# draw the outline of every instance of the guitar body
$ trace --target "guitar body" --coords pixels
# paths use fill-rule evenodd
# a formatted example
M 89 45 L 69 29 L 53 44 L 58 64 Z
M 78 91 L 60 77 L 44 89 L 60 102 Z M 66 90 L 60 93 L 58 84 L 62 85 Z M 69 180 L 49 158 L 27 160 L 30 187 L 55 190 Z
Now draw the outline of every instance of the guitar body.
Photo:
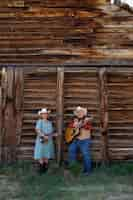
M 78 135 L 79 135 L 79 128 L 69 128 L 69 126 L 66 130 L 65 135 L 65 139 L 66 143 L 68 143 L 72 142 L 73 139 Z

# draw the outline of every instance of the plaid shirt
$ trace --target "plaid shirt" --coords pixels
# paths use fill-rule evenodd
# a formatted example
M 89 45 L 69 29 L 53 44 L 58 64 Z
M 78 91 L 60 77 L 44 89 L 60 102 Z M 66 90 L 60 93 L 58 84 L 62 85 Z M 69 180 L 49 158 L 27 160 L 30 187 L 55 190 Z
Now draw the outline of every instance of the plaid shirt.
M 90 121 L 88 120 L 86 120 L 87 116 L 86 118 L 83 119 L 83 124 L 82 128 L 87 129 L 85 130 L 90 130 L 91 132 L 92 128 L 92 125 Z M 74 124 L 74 120 L 78 118 L 73 118 L 72 120 L 68 125 L 69 128 L 75 128 Z M 85 123 L 85 119 L 86 121 Z

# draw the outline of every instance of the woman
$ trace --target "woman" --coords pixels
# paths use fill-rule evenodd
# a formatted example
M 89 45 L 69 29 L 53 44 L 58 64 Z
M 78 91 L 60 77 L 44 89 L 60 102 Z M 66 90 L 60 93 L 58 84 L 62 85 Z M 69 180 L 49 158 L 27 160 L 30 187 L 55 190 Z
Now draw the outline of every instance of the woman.
M 48 168 L 48 165 L 49 159 L 53 159 L 54 157 L 54 151 L 53 136 L 57 136 L 57 134 L 56 133 L 52 133 L 54 132 L 52 122 L 48 120 L 48 115 L 50 111 L 49 111 L 45 108 L 43 108 L 42 110 L 37 113 L 39 114 L 40 118 L 36 123 L 36 127 L 35 127 L 37 134 L 37 136 L 35 144 L 34 155 L 34 159 L 38 161 L 39 163 L 39 172 L 46 172 Z

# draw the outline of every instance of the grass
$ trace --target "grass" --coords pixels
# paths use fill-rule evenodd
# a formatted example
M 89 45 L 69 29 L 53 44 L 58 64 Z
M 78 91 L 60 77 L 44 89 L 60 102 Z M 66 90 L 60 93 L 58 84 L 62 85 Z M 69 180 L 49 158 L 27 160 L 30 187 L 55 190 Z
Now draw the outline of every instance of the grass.
M 57 168 L 56 163 L 51 163 L 51 167 L 47 173 L 40 176 L 37 174 L 31 162 L 20 162 L 10 166 L 5 165 L 0 167 L 0 200 L 133 200 L 133 164 L 113 164 L 107 167 L 102 166 L 95 168 L 90 176 L 86 177 L 80 174 L 80 170 L 76 175 L 67 170 L 64 170 L 63 167 Z

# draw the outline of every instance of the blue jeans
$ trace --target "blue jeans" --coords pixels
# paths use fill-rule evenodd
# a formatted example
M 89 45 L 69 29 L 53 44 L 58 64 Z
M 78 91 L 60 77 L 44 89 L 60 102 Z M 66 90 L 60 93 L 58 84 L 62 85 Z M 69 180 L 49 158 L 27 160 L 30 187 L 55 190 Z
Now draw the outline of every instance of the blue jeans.
M 70 163 L 74 161 L 76 161 L 77 154 L 77 150 L 80 149 L 81 152 L 83 157 L 83 166 L 84 164 L 83 172 L 88 172 L 88 174 L 91 170 L 92 164 L 91 158 L 90 147 L 92 142 L 91 139 L 86 139 L 82 140 L 76 139 L 69 145 L 68 151 L 68 155 L 69 163 Z

